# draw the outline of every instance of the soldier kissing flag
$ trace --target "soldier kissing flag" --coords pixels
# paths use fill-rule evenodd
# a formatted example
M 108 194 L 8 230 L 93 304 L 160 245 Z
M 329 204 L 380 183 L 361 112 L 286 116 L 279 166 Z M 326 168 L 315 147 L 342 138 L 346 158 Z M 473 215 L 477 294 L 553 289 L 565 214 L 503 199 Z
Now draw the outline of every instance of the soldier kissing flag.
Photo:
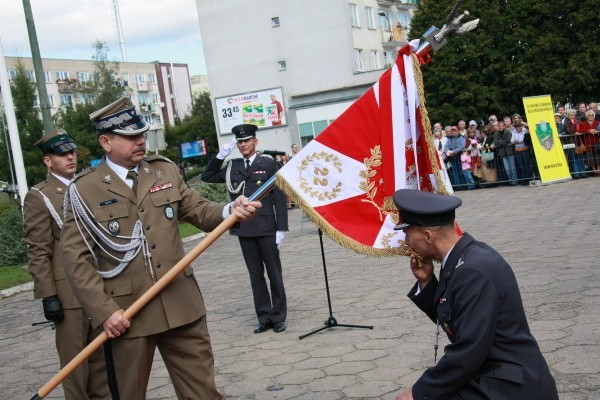
M 448 194 L 453 190 L 442 172 L 442 163 L 435 149 L 430 124 L 425 107 L 420 61 L 415 51 L 419 41 L 414 41 L 400 49 L 396 62 L 378 81 L 317 137 L 309 143 L 277 173 L 277 183 L 311 218 L 325 233 L 340 244 L 360 253 L 379 256 L 405 254 L 403 232 L 393 230 L 398 222 L 398 214 L 392 200 L 393 192 L 405 188 Z

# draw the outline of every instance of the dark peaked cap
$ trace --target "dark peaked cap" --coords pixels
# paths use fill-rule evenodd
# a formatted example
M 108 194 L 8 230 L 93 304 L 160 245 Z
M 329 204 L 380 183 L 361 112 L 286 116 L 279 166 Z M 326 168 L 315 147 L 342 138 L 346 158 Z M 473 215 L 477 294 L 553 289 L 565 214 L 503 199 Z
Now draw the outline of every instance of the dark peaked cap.
M 55 129 L 45 135 L 34 144 L 39 147 L 44 154 L 61 154 L 66 153 L 77 148 L 77 147 L 70 135 L 65 131 L 61 129 Z
M 235 136 L 238 141 L 243 141 L 251 138 L 256 137 L 256 132 L 258 128 L 256 125 L 250 124 L 241 124 L 233 127 L 232 132 Z
M 459 207 L 462 203 L 461 199 L 457 197 L 416 190 L 402 189 L 395 192 L 393 196 L 393 200 L 399 211 L 400 223 L 396 225 L 395 230 L 401 230 L 413 226 L 418 226 L 427 227 L 448 225 L 454 222 L 455 216 L 455 209 Z

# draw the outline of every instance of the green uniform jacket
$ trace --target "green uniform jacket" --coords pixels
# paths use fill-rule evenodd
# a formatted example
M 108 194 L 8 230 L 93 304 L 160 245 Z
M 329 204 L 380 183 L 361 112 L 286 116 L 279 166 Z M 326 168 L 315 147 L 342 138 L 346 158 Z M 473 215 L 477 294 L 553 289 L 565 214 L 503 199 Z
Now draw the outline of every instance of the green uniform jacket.
M 138 173 L 138 198 L 127 185 L 103 160 L 96 168 L 85 171 L 77 177 L 73 183 L 93 216 L 94 220 L 115 235 L 130 236 L 137 220 L 142 222 L 152 259 L 154 273 L 157 281 L 185 255 L 178 229 L 179 220 L 189 222 L 205 231 L 211 231 L 223 220 L 222 213 L 225 204 L 212 203 L 202 198 L 184 182 L 173 163 L 159 156 L 153 156 L 140 162 Z M 91 318 L 93 326 L 97 327 L 118 309 L 126 309 L 152 286 L 153 282 L 141 250 L 119 276 L 104 280 L 96 270 L 109 271 L 119 264 L 89 240 L 90 234 L 81 229 L 92 246 L 98 260 L 96 264 L 75 222 L 69 204 L 61 238 L 67 277 L 86 312 Z M 170 285 L 144 307 L 133 319 L 132 324 L 122 337 L 137 337 L 155 334 L 190 323 L 205 315 L 206 311 L 201 293 L 190 265 L 172 281 Z M 123 243 L 129 242 L 112 236 L 112 240 Z M 124 253 L 112 253 L 122 258 Z
M 67 281 L 61 260 L 60 241 L 60 229 L 44 201 L 42 193 L 48 198 L 59 217 L 63 219 L 63 199 L 67 186 L 50 173 L 46 180 L 35 185 L 25 196 L 24 203 L 25 241 L 28 245 L 27 254 L 29 271 L 34 281 L 34 298 L 41 298 L 58 295 L 64 309 L 80 308 L 81 306 L 76 299 Z

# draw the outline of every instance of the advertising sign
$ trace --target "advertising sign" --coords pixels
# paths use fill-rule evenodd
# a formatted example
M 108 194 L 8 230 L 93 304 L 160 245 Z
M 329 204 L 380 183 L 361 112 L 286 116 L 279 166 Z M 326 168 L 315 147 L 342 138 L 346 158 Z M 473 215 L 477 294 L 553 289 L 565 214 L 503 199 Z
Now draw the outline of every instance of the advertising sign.
M 257 125 L 259 129 L 287 125 L 286 116 L 284 110 L 282 88 L 274 88 L 260 91 L 241 94 L 218 98 L 215 99 L 217 114 L 218 112 L 219 131 L 221 135 L 230 134 L 233 127 L 237 125 L 246 123 Z
M 206 153 L 205 143 L 203 139 L 198 141 L 195 141 L 183 143 L 180 144 L 182 158 L 189 158 L 207 154 Z
M 562 145 L 558 136 L 558 130 L 555 124 L 551 96 L 542 96 L 524 97 L 523 101 L 529 126 L 529 130 L 541 179 L 543 183 L 565 180 L 571 178 L 568 165 Z

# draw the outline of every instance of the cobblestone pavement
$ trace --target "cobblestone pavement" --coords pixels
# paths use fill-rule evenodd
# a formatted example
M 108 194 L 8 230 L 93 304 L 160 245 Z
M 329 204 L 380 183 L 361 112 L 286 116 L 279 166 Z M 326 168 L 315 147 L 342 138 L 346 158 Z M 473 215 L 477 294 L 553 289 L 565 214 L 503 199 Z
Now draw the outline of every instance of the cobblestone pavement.
M 318 232 L 312 223 L 303 219 L 300 210 L 290 211 L 291 230 L 284 241 L 282 257 L 289 310 L 286 333 L 253 334 L 255 318 L 248 276 L 236 238 L 225 234 L 193 264 L 208 308 L 208 320 L 214 349 L 217 385 L 227 399 L 393 399 L 398 391 L 411 385 L 433 361 L 434 326 L 405 296 L 413 282 L 406 258 L 375 258 L 359 255 L 343 248 L 326 237 L 324 241 L 333 315 L 339 324 L 373 325 L 374 329 L 333 327 L 299 340 L 299 336 L 323 327 L 329 316 Z M 464 202 L 457 217 L 463 229 L 498 249 L 511 264 L 517 276 L 531 328 L 550 366 L 563 400 L 588 400 L 600 398 L 600 373 L 598 327 L 600 296 L 600 275 L 598 265 L 600 234 L 600 179 L 590 178 L 542 187 L 503 187 L 456 193 Z M 57 358 L 53 345 L 53 332 L 47 327 L 31 327 L 30 322 L 43 320 L 41 302 L 32 300 L 31 289 L 0 300 L 0 399 L 28 399 L 58 371 Z M 164 364 L 157 355 L 149 386 L 148 399 L 175 399 Z M 62 398 L 62 390 L 59 386 L 47 398 Z M 187 243 L 189 249 L 197 240 Z

